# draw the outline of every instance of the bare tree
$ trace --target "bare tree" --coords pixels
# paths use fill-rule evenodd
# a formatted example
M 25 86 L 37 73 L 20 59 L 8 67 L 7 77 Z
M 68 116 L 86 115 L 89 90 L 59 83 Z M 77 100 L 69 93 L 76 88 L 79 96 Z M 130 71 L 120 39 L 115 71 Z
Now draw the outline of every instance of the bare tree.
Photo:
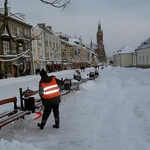
M 4 8 L 5 12 L 4 10 L 4 16 L 3 20 L 0 20 L 1 23 L 2 21 L 2 24 L 0 28 L 0 38 L 2 34 L 5 28 L 6 28 L 7 31 L 11 39 L 17 44 L 16 41 L 15 42 L 11 35 L 9 30 L 8 23 L 9 17 L 8 13 L 8 9 L 7 4 L 8 4 L 8 0 L 5 0 L 4 3 Z M 48 4 L 56 8 L 62 8 L 63 10 L 70 4 L 70 0 L 39 0 L 43 3 Z
M 5 10 L 4 13 L 4 17 L 2 21 L 1 19 L 2 24 L 0 28 L 0 36 L 1 36 L 4 30 L 8 23 L 8 7 L 7 6 L 8 0 L 5 0 L 4 5 Z

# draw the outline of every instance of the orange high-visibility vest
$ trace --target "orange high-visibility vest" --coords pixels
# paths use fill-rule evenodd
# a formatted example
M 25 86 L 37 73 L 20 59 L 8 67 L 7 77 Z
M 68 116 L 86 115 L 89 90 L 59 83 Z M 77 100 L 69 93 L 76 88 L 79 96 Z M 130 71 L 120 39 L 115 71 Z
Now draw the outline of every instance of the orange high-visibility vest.
M 59 96 L 60 96 L 60 94 L 58 86 L 56 81 L 54 77 L 52 77 L 52 81 L 47 83 L 43 83 L 45 82 L 41 83 L 42 88 L 43 86 L 43 92 L 44 90 L 42 97 L 44 99 L 48 99 L 53 98 Z

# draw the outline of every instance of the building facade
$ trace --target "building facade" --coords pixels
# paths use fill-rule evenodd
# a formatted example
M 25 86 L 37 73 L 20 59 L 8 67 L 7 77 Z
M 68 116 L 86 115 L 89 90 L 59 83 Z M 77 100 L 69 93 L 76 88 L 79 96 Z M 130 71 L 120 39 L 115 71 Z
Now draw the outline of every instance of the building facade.
M 45 23 L 40 23 L 42 24 L 37 24 L 37 26 L 32 28 L 32 35 L 34 35 L 34 39 L 32 43 L 33 58 L 34 66 L 34 70 L 38 69 L 37 68 L 41 69 L 43 68 L 49 72 L 61 70 L 61 39 L 52 31 L 52 27 L 50 26 L 46 26 Z
M 135 49 L 129 45 L 125 45 L 123 46 L 113 55 L 114 65 L 116 66 L 125 67 L 129 67 L 133 66 L 133 54 L 135 51 Z
M 148 38 L 148 39 L 141 43 L 141 45 L 139 45 L 135 51 L 136 51 L 136 55 L 137 59 L 136 66 L 140 68 L 150 68 L 150 38 Z
M 9 9 L 8 25 L 9 31 L 5 28 L 0 38 L 0 78 L 12 77 L 16 77 L 24 75 L 35 74 L 36 70 L 44 68 L 48 72 L 58 71 L 64 69 L 75 69 L 83 67 L 94 66 L 98 65 L 98 56 L 103 53 L 104 55 L 104 50 L 98 50 L 98 47 L 102 47 L 103 43 L 103 38 L 102 34 L 97 34 L 99 43 L 97 46 L 96 52 L 93 46 L 87 48 L 83 42 L 81 37 L 77 38 L 73 38 L 67 35 L 59 34 L 52 31 L 52 26 L 46 26 L 45 23 L 39 23 L 34 27 L 25 21 L 25 15 L 19 13 L 15 14 L 12 14 Z M 4 9 L 0 10 L 0 20 L 4 19 Z M 3 23 L 2 20 L 0 23 L 0 27 L 2 27 Z
M 25 16 L 23 15 L 17 15 L 13 14 L 10 12 L 10 8 L 8 8 L 8 15 L 9 13 L 8 22 L 8 29 L 5 28 L 0 38 L 0 71 L 2 72 L 3 76 L 2 78 L 12 77 L 16 77 L 27 74 L 31 74 L 32 66 L 32 58 L 30 54 L 31 46 L 31 30 L 32 26 L 28 23 L 25 20 Z M 0 10 L 0 20 L 3 20 L 4 18 L 4 13 L 3 15 L 4 10 L 2 7 Z M 2 26 L 3 22 L 0 22 L 0 26 Z
M 73 67 L 73 48 L 71 43 L 69 43 L 69 38 L 71 37 L 67 35 L 62 33 L 63 32 L 61 32 L 57 33 L 57 34 L 61 40 L 61 59 L 62 69 L 72 69 Z

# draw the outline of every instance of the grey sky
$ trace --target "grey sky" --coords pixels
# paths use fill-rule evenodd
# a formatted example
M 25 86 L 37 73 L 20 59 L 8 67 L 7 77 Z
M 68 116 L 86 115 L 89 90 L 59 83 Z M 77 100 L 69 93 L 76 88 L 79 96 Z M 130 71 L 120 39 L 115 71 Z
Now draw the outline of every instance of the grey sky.
M 60 9 L 53 8 L 52 6 L 44 4 L 38 0 L 10 0 L 9 6 L 11 7 L 11 12 L 13 13 L 17 12 L 24 13 L 26 16 L 27 21 L 33 25 L 35 25 L 42 22 L 52 26 L 52 27 L 55 32 L 60 31 L 71 36 L 76 36 L 77 37 L 81 36 L 84 43 L 89 44 L 92 38 L 93 43 L 96 43 L 96 35 L 99 19 L 104 33 L 104 42 L 106 54 L 109 56 L 112 56 L 114 52 L 121 48 L 123 45 L 128 44 L 132 46 L 133 48 L 137 48 L 140 44 L 142 42 L 147 39 L 150 35 L 150 0 L 71 0 L 71 5 L 63 11 Z M 3 7 L 3 0 L 0 3 L 0 7 Z

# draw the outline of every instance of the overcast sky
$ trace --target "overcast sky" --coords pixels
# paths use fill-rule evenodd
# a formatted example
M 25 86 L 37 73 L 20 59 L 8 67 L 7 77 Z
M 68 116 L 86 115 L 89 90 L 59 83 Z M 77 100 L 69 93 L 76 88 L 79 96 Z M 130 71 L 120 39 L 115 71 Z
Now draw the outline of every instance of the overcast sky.
M 93 43 L 96 43 L 96 34 L 98 27 L 99 20 L 103 29 L 105 50 L 108 56 L 112 56 L 114 51 L 115 52 L 120 49 L 123 45 L 127 44 L 131 45 L 135 49 L 145 40 L 150 37 L 150 0 L 71 0 L 71 5 L 63 11 L 61 9 L 53 8 L 52 6 L 44 4 L 38 0 L 9 0 L 9 4 L 12 13 L 18 12 L 26 14 L 26 19 L 30 24 L 34 26 L 38 23 L 46 23 L 46 25 L 51 25 L 54 32 L 62 32 L 71 36 L 82 37 L 83 42 L 89 45 L 92 38 Z M 0 7 L 3 7 L 4 0 L 1 0 Z

